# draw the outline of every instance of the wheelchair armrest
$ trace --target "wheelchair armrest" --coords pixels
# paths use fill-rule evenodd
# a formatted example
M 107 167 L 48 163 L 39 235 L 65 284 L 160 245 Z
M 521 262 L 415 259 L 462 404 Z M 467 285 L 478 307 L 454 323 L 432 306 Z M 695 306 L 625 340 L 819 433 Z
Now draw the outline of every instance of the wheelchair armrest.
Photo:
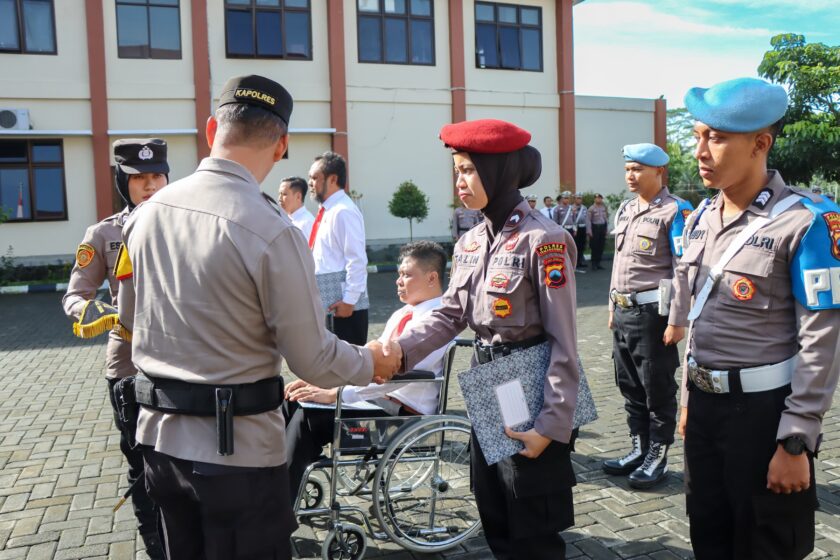
M 455 343 L 457 347 L 473 347 L 474 345 L 474 340 L 465 338 L 456 338 Z
M 426 381 L 433 381 L 437 379 L 436 375 L 433 371 L 417 370 L 410 370 L 403 374 L 398 374 L 393 377 L 390 382 Z

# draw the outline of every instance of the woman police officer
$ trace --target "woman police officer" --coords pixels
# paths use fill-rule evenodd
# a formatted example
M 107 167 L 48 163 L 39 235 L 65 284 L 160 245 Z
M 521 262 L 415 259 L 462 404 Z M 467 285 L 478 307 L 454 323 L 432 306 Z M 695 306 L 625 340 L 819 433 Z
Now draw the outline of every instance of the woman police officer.
M 158 534 L 155 507 L 147 495 L 143 482 L 135 483 L 143 472 L 143 458 L 139 448 L 132 448 L 127 438 L 118 413 L 112 390 L 114 386 L 121 378 L 136 374 L 131 358 L 131 342 L 122 338 L 116 329 L 110 330 L 116 322 L 116 309 L 96 301 L 96 292 L 107 277 L 112 302 L 116 305 L 119 283 L 115 276 L 116 259 L 121 243 L 122 227 L 130 212 L 138 205 L 168 183 L 167 144 L 161 139 L 125 139 L 114 142 L 115 174 L 116 190 L 127 205 L 123 210 L 89 227 L 82 242 L 77 249 L 76 260 L 62 304 L 67 316 L 76 320 L 73 331 L 80 337 L 89 338 L 109 331 L 106 352 L 106 377 L 116 425 L 121 433 L 120 447 L 129 465 L 128 480 L 132 488 L 132 502 L 140 533 L 150 559 L 164 558 Z
M 473 433 L 471 460 L 472 484 L 486 537 L 496 559 L 564 559 L 566 543 L 558 532 L 574 524 L 572 487 L 576 483 L 569 455 L 579 380 L 576 352 L 574 265 L 577 259 L 574 241 L 565 230 L 530 207 L 518 190 L 534 183 L 541 174 L 540 152 L 529 145 L 530 133 L 510 123 L 488 119 L 448 125 L 442 128 L 440 138 L 453 151 L 458 196 L 466 208 L 481 210 L 485 219 L 456 242 L 450 285 L 440 307 L 398 339 L 406 369 L 411 369 L 422 358 L 469 326 L 476 334 L 476 350 L 473 363 L 485 363 L 497 357 L 548 341 L 552 352 L 544 386 L 544 404 L 532 429 L 522 433 L 505 428 L 507 435 L 524 443 L 523 452 L 488 466 Z

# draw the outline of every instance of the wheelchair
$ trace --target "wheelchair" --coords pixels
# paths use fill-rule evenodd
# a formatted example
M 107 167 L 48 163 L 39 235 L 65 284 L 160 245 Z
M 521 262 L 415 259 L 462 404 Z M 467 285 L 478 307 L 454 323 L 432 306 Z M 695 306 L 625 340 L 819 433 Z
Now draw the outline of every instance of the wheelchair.
M 450 343 L 444 352 L 443 375 L 437 378 L 433 372 L 413 371 L 394 378 L 390 383 L 394 385 L 419 382 L 439 384 L 439 400 L 435 414 L 423 416 L 342 417 L 341 398 L 336 401 L 333 439 L 329 454 L 308 466 L 304 473 L 295 504 L 295 513 L 299 519 L 328 516 L 329 531 L 320 551 L 324 560 L 361 560 L 366 552 L 368 534 L 379 541 L 389 539 L 411 552 L 428 553 L 446 550 L 467 539 L 477 531 L 480 521 L 470 484 L 470 443 L 471 425 L 467 418 L 446 413 L 450 374 L 457 347 L 472 346 L 472 340 L 459 339 Z M 348 501 L 368 498 L 380 530 L 376 530 L 367 511 Z M 368 531 L 345 519 L 350 512 L 361 518 Z

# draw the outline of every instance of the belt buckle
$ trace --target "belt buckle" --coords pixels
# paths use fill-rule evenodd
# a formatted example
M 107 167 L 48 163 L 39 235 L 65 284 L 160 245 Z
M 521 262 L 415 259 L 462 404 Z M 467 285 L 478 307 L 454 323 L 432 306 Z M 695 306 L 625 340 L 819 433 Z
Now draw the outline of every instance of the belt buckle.
M 626 309 L 632 307 L 632 302 L 631 298 L 617 291 L 613 291 L 613 302 L 620 307 Z
M 505 346 L 502 345 L 498 346 L 489 346 L 489 353 L 491 360 L 495 360 L 507 356 L 510 352 Z
M 720 373 L 715 372 L 706 368 L 699 366 L 693 358 L 689 358 L 688 366 L 689 370 L 689 374 L 692 381 L 698 388 L 707 393 L 723 393 L 723 385 Z

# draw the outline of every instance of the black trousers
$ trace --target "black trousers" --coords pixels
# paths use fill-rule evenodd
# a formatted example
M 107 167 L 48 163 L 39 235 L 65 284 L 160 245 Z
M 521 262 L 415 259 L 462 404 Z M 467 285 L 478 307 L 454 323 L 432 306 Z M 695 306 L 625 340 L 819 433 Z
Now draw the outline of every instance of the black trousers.
M 129 486 L 133 486 L 131 501 L 135 516 L 138 522 L 138 529 L 141 534 L 158 533 L 158 511 L 154 503 L 148 496 L 145 485 L 142 481 L 134 485 L 143 474 L 144 466 L 142 450 L 138 447 L 132 448 L 129 439 L 129 434 L 133 434 L 135 426 L 125 426 L 120 419 L 112 387 L 120 380 L 115 378 L 106 378 L 109 398 L 113 411 L 115 425 L 120 434 L 120 448 L 128 464 L 128 470 L 127 477 Z
M 614 314 L 613 352 L 616 374 L 616 382 L 624 398 L 630 432 L 641 436 L 644 440 L 671 445 L 674 441 L 677 409 L 675 371 L 679 364 L 679 355 L 676 345 L 666 346 L 662 340 L 669 318 L 658 315 L 658 306 L 654 303 L 626 309 L 616 306 Z
M 590 241 L 591 253 L 593 267 L 600 266 L 602 259 L 606 239 L 607 227 L 607 224 L 592 224 L 592 237 Z
M 587 233 L 585 227 L 579 227 L 574 235 L 575 244 L 577 249 L 577 261 L 576 268 L 586 267 L 586 261 L 584 256 L 584 252 L 587 242 Z
M 490 466 L 486 462 L 474 432 L 471 439 L 471 473 L 473 490 L 486 539 L 495 558 L 499 560 L 563 560 L 566 556 L 566 544 L 560 532 L 574 524 L 574 511 L 572 489 L 576 482 L 570 458 L 571 445 L 552 442 L 536 460 L 516 455 Z
M 146 480 L 149 494 L 161 508 L 165 544 L 168 560 L 291 560 L 290 535 L 298 528 L 288 501 L 288 472 L 285 465 L 265 468 L 240 468 L 201 464 L 175 458 L 155 451 L 143 446 Z
M 307 467 L 321 456 L 324 446 L 333 441 L 335 420 L 335 410 L 305 408 L 296 402 L 290 401 L 284 401 L 282 409 L 286 423 L 286 448 L 290 487 L 290 504 L 294 505 L 303 476 Z M 342 418 L 381 417 L 389 416 L 383 411 L 342 409 Z
M 367 343 L 369 317 L 368 319 L 368 309 L 363 310 L 357 310 L 352 313 L 350 317 L 344 318 L 334 318 L 334 332 L 338 338 L 352 344 L 363 345 Z
M 775 494 L 766 488 L 769 464 L 777 448 L 776 435 L 785 399 L 790 392 L 790 386 L 758 393 L 740 393 L 740 380 L 729 384 L 736 390 L 729 394 L 708 394 L 691 385 L 685 441 L 685 476 L 686 500 L 692 546 L 697 560 L 800 560 L 814 549 L 816 496 L 813 459 L 809 457 L 811 472 L 811 484 L 808 490 L 791 494 Z

